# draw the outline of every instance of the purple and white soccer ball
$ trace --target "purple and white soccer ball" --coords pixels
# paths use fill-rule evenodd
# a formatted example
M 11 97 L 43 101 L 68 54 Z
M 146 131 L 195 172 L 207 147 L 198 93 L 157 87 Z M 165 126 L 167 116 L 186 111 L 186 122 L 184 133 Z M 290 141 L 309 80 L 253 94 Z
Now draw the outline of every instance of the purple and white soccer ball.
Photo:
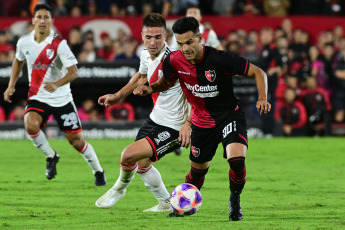
M 170 202 L 172 207 L 174 211 L 180 215 L 191 215 L 195 213 L 200 209 L 202 202 L 202 197 L 200 192 L 197 187 L 191 184 L 185 183 L 177 186 L 172 192 L 170 198 Z

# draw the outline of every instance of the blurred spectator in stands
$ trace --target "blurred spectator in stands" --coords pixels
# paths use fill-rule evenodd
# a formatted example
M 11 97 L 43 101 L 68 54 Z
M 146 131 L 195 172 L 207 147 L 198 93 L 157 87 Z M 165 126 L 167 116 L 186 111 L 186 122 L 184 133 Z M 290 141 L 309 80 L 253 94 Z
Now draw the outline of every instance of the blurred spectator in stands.
M 93 40 L 95 40 L 94 37 L 95 36 L 92 30 L 90 30 L 86 31 L 83 35 L 83 39 L 84 41 L 89 40 L 95 41 Z
M 117 30 L 117 35 L 116 39 L 117 39 L 123 42 L 129 39 L 130 39 L 129 33 L 128 35 L 127 33 L 124 29 L 120 28 Z
M 282 66 L 280 75 L 283 75 L 287 72 L 288 68 L 288 49 L 289 43 L 287 38 L 283 36 L 279 37 L 278 37 L 275 42 L 277 49 L 280 55 L 281 59 Z
M 142 14 L 141 12 L 142 17 L 144 17 L 149 14 L 153 12 L 153 5 L 151 3 L 147 2 L 143 4 L 141 8 Z
M 334 69 L 335 61 L 336 63 L 334 48 L 332 43 L 327 43 L 322 50 L 322 53 L 318 58 L 312 65 L 312 71 L 311 73 L 313 77 L 316 77 L 318 85 L 327 91 L 328 95 L 331 99 L 334 93 L 335 80 Z
M 80 119 L 82 121 L 98 121 L 102 119 L 102 115 L 101 114 L 97 108 L 97 106 L 94 100 L 88 98 L 82 101 L 81 106 L 77 111 Z
M 117 39 L 113 41 L 113 49 L 115 54 L 115 58 L 116 60 L 116 56 L 119 55 L 123 54 L 124 53 L 124 49 L 123 42 L 121 40 Z
M 247 39 L 249 40 L 249 39 L 253 41 L 258 47 L 259 43 L 259 36 L 257 31 L 255 30 L 250 30 L 247 35 Z
M 165 0 L 163 5 L 162 14 L 164 16 L 180 14 L 184 14 L 188 9 L 189 8 L 195 6 L 193 7 L 198 7 L 199 3 L 199 0 Z
M 287 16 L 288 14 L 288 10 L 290 7 L 290 0 L 264 0 L 263 3 L 263 11 L 265 15 L 272 16 Z
M 299 28 L 296 28 L 293 32 L 293 37 L 292 42 L 289 47 L 289 48 L 293 50 L 294 54 L 294 60 L 299 59 L 307 59 L 308 55 L 309 47 L 309 34 L 305 31 Z
M 257 49 L 257 45 L 253 40 L 249 38 L 246 43 L 245 48 L 244 54 L 242 56 L 247 59 L 252 63 L 254 64 L 259 63 L 260 56 L 259 55 Z
M 209 27 L 207 29 L 202 23 L 201 25 L 202 16 L 199 8 L 195 6 L 194 6 L 187 8 L 186 15 L 188 17 L 193 17 L 198 20 L 199 24 L 199 28 L 200 32 L 202 35 L 202 43 L 208 46 L 210 46 L 220 50 L 223 50 L 223 47 L 221 45 L 219 40 L 218 39 L 217 35 L 214 30 L 210 28 L 212 25 L 212 24 L 207 26 Z M 173 36 L 173 44 L 172 48 L 174 48 L 177 50 L 178 48 L 175 36 Z
M 284 101 L 282 105 L 279 110 L 278 117 L 278 119 L 282 121 L 283 123 L 283 132 L 285 136 L 304 136 L 306 133 L 307 116 L 305 108 L 301 102 L 297 100 L 296 101 L 296 97 L 294 89 L 288 88 L 286 88 L 284 94 Z
M 338 122 L 345 122 L 345 38 L 342 38 L 339 44 L 339 50 L 337 64 L 336 62 L 335 75 L 336 76 L 335 83 L 336 87 L 335 88 L 334 103 L 335 117 L 335 121 Z
M 227 51 L 237 56 L 240 55 L 240 51 L 241 49 L 239 41 L 231 41 L 233 42 L 229 42 L 226 47 L 226 51 Z
M 323 1 L 322 12 L 323 15 L 339 16 L 343 16 L 345 11 L 344 12 L 345 2 L 344 0 L 329 0 L 327 1 Z
M 101 48 L 97 50 L 97 55 L 104 60 L 111 61 L 113 61 L 115 56 L 115 53 L 114 53 L 112 41 L 108 33 L 106 32 L 102 32 L 100 35 L 101 40 L 102 44 L 102 46 Z
M 259 66 L 267 73 L 268 79 L 268 101 L 270 101 L 272 106 L 271 108 L 271 112 L 263 115 L 261 119 L 262 123 L 262 131 L 266 137 L 271 137 L 273 133 L 274 126 L 274 122 L 275 100 L 275 92 L 278 82 L 278 78 L 282 71 L 282 58 L 274 43 L 273 39 L 274 35 L 273 33 L 273 29 L 269 27 L 265 27 L 260 30 L 260 41 L 262 48 L 260 52 L 260 57 Z
M 304 15 L 302 14 L 309 15 L 319 15 L 321 14 L 324 0 L 292 0 L 292 4 L 293 8 L 291 13 L 293 14 L 297 14 Z
M 314 63 L 317 59 L 319 55 L 319 51 L 317 47 L 315 46 L 310 46 L 309 48 L 308 55 L 308 59 L 310 64 Z
M 306 80 L 306 89 L 303 90 L 301 94 L 301 100 L 304 105 L 306 109 L 308 120 L 307 131 L 307 135 L 312 136 L 319 134 L 317 131 L 316 125 L 321 124 L 325 124 L 324 131 L 324 136 L 331 136 L 331 129 L 332 121 L 330 112 L 332 108 L 330 100 L 325 90 L 317 86 L 317 80 L 313 77 L 308 77 Z
M 340 41 L 343 37 L 344 35 L 344 30 L 342 25 L 337 25 L 335 26 L 334 26 L 333 30 L 334 38 L 335 46 L 338 50 Z
M 65 0 L 54 0 L 55 4 L 51 4 L 53 5 L 52 9 L 53 7 L 53 16 L 56 17 L 67 16 L 68 14 L 68 12 L 65 4 Z
M 281 37 L 283 37 L 288 38 L 287 34 L 283 29 L 283 28 L 279 26 L 280 27 L 276 27 L 274 30 L 274 40 L 276 40 Z
M 262 1 L 260 0 L 236 0 L 234 4 L 233 13 L 234 14 L 238 15 L 238 14 L 242 15 L 251 16 L 258 15 L 262 14 Z
M 95 0 L 89 0 L 89 3 L 87 7 L 87 16 L 90 17 L 96 17 L 98 14 L 97 1 Z
M 18 12 L 19 13 L 18 9 L 20 9 L 20 0 L 13 0 L 9 1 L 0 1 L 0 15 L 3 16 L 18 16 Z
M 0 107 L 0 123 L 5 121 L 6 120 L 6 116 L 4 108 L 1 106 Z
M 285 18 L 282 22 L 281 24 L 281 28 L 283 29 L 286 34 L 286 35 L 289 40 L 289 42 L 292 38 L 293 25 L 291 20 L 289 18 Z
M 77 26 L 75 26 L 71 28 L 69 32 L 69 36 L 68 43 L 71 50 L 77 58 L 82 50 L 83 46 L 82 36 L 80 28 Z
M 134 108 L 131 103 L 125 102 L 123 102 L 125 103 L 112 105 L 105 109 L 105 117 L 107 121 L 121 120 L 134 121 L 135 119 L 135 112 Z
M 137 46 L 137 41 L 134 39 L 128 39 L 128 40 L 124 42 L 123 49 L 123 54 L 117 55 L 116 54 L 115 60 L 139 60 L 139 57 L 137 56 L 135 51 Z
M 72 10 L 74 7 L 78 7 L 80 11 L 81 15 L 86 15 L 87 13 L 87 9 L 89 4 L 89 0 L 67 0 L 68 4 L 68 8 L 70 12 L 70 14 L 72 14 Z
M 15 51 L 15 48 L 9 41 L 8 31 L 4 30 L 1 30 L 0 33 L 0 62 L 10 62 L 13 60 Z
M 227 36 L 227 41 L 230 42 L 239 42 L 240 38 L 238 33 L 237 30 L 233 30 L 229 32 Z
M 70 16 L 73 18 L 80 18 L 82 16 L 82 12 L 80 7 L 78 6 L 73 6 L 70 11 Z
M 109 15 L 112 17 L 121 17 L 125 16 L 125 11 L 124 9 L 119 7 L 119 5 L 115 3 L 111 3 L 109 7 Z
M 16 104 L 10 113 L 9 112 L 8 119 L 6 120 L 11 121 L 20 121 L 24 120 L 25 110 L 25 105 L 22 105 L 24 104 L 20 102 Z
M 83 48 L 78 57 L 78 60 L 81 62 L 93 63 L 94 62 L 101 59 L 97 56 L 97 54 L 96 49 L 93 40 L 88 39 L 84 42 L 83 47 Z
M 213 1 L 213 10 L 215 14 L 224 16 L 228 16 L 233 14 L 233 10 L 234 6 L 236 0 L 217 0 Z

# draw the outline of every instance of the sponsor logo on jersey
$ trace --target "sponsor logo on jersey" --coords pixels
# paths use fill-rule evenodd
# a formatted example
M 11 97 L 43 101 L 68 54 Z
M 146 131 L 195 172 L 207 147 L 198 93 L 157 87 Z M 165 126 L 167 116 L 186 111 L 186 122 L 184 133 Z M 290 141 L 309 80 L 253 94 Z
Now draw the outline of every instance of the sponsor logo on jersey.
M 211 82 L 213 82 L 216 78 L 216 74 L 215 70 L 208 70 L 210 71 L 205 71 L 205 75 L 208 81 L 209 80 Z
M 190 75 L 190 73 L 182 71 L 178 71 L 179 74 Z
M 199 157 L 200 155 L 200 149 L 194 146 L 192 146 L 191 149 L 192 153 L 195 157 Z
M 204 86 L 196 85 L 191 85 L 185 82 L 184 83 L 188 90 L 192 91 L 192 94 L 195 96 L 203 98 L 210 97 L 216 97 L 219 93 L 219 91 L 217 89 L 217 85 L 212 86 L 208 85 Z
M 49 68 L 50 66 L 54 67 L 56 65 L 53 63 L 48 65 L 44 64 L 41 64 L 41 62 L 38 63 L 34 65 L 34 64 L 30 67 L 34 70 L 45 70 Z
M 46 54 L 48 58 L 48 59 L 52 59 L 54 55 L 54 49 L 46 49 Z
M 236 131 L 236 121 L 232 121 L 234 122 L 230 122 L 223 130 L 223 138 L 224 138 L 229 134 Z
M 30 55 L 30 52 L 28 51 L 26 51 L 25 55 Z

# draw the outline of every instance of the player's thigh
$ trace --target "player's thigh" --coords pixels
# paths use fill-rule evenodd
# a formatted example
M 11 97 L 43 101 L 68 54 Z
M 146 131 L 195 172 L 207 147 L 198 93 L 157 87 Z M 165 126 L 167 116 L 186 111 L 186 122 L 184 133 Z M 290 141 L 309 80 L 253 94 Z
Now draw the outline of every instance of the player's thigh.
M 138 132 L 136 140 L 146 139 L 149 143 L 151 147 L 153 155 L 149 158 L 153 162 L 157 161 L 163 157 L 167 154 L 177 149 L 181 146 L 178 140 L 179 135 L 179 131 L 172 129 L 172 128 L 156 124 L 151 119 L 147 119 Z
M 220 139 L 216 127 L 212 128 L 203 128 L 193 125 L 192 126 L 191 138 L 190 157 L 189 155 L 191 162 L 193 162 L 199 164 L 203 164 L 207 162 L 211 161 L 216 152 L 219 142 L 220 144 Z
M 223 157 L 227 159 L 240 156 L 245 156 L 248 148 L 247 133 L 246 121 L 244 112 L 238 110 L 234 114 L 230 116 L 223 122 L 222 127 L 222 142 L 224 150 Z
M 123 151 L 121 157 L 121 162 L 127 164 L 131 164 L 139 161 L 144 159 L 152 157 L 153 153 L 152 147 L 147 139 L 143 138 L 143 139 L 138 140 L 126 147 Z
M 81 124 L 74 102 L 70 102 L 65 105 L 60 107 L 51 107 L 52 111 L 52 113 L 59 126 L 60 130 L 61 130 L 66 133 L 77 133 L 82 131 L 82 127 Z
M 24 123 L 26 130 L 31 131 L 37 130 L 35 131 L 37 131 L 45 126 L 47 120 L 51 113 L 49 106 L 47 104 L 34 100 L 29 100 L 28 102 L 25 110 Z

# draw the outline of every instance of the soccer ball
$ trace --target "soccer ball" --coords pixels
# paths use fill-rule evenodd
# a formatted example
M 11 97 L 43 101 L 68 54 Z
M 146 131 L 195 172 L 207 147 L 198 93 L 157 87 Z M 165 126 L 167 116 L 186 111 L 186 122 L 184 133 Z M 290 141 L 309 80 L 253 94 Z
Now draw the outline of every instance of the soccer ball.
M 170 198 L 170 202 L 172 207 L 174 211 L 180 215 L 191 215 L 195 213 L 200 209 L 202 202 L 202 197 L 200 192 L 197 187 L 191 184 L 185 183 L 177 186 L 172 192 Z

